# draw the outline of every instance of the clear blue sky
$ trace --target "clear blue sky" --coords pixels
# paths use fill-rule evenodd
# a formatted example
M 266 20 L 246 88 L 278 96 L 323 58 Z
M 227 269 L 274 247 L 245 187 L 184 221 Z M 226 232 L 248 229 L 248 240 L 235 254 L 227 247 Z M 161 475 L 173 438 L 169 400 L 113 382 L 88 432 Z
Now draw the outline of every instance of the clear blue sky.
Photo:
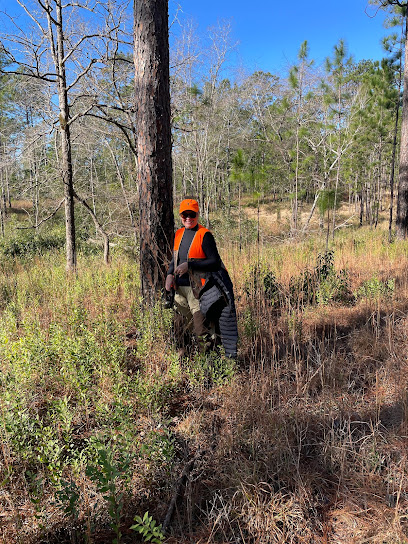
M 179 15 L 180 21 L 192 19 L 198 26 L 199 33 L 204 35 L 207 28 L 217 24 L 217 20 L 229 20 L 232 26 L 232 39 L 239 42 L 233 61 L 236 65 L 240 61 L 249 73 L 258 69 L 271 72 L 286 71 L 289 66 L 296 62 L 297 53 L 302 42 L 307 39 L 309 46 L 309 58 L 314 59 L 318 65 L 328 56 L 332 55 L 334 45 L 342 38 L 346 42 L 349 54 L 353 55 L 356 61 L 364 59 L 380 59 L 386 54 L 382 51 L 380 40 L 388 31 L 382 26 L 386 14 L 369 4 L 367 0 L 204 0 L 169 0 L 170 21 L 178 5 L 182 9 Z M 5 10 L 11 14 L 23 12 L 15 0 L 0 0 L 0 10 Z
M 368 0 L 237 0 L 178 0 L 182 11 L 180 19 L 193 19 L 198 25 L 200 33 L 204 33 L 207 27 L 214 25 L 220 19 L 228 19 L 232 22 L 233 38 L 239 42 L 238 51 L 244 65 L 250 71 L 257 69 L 274 72 L 287 69 L 288 65 L 294 64 L 301 43 L 307 39 L 309 46 L 309 58 L 314 59 L 318 65 L 328 56 L 332 55 L 334 45 L 341 39 L 345 41 L 349 54 L 353 55 L 356 61 L 364 59 L 380 59 L 386 54 L 382 51 L 380 40 L 388 32 L 383 26 L 385 13 L 368 4 Z M 174 11 L 176 1 L 170 0 L 170 12 Z

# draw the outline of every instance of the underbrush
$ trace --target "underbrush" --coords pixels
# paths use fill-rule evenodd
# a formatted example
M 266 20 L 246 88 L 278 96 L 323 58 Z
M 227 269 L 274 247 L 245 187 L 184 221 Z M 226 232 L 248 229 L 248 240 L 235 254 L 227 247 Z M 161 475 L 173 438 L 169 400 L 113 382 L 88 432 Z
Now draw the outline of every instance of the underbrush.
M 49 255 L 45 259 L 18 264 L 1 278 L 0 357 L 1 361 L 0 396 L 2 452 L 2 489 L 16 527 L 5 539 L 27 542 L 36 534 L 46 538 L 50 510 L 58 520 L 57 512 L 65 513 L 72 524 L 84 526 L 80 532 L 87 541 L 92 542 L 99 524 L 109 527 L 119 543 L 122 511 L 135 493 L 136 481 L 165 479 L 171 469 L 174 452 L 174 440 L 165 416 L 165 407 L 182 379 L 179 361 L 166 337 L 172 316 L 158 307 L 148 312 L 137 298 L 138 280 L 134 263 L 124 261 L 118 266 L 102 267 L 95 258 L 82 259 L 78 276 L 66 278 L 62 258 Z M 26 528 L 20 514 L 22 507 L 33 520 L 30 529 Z M 136 326 L 137 345 L 131 346 L 126 333 Z
M 406 542 L 408 533 L 407 408 L 408 253 L 404 243 L 385 244 L 382 233 L 360 232 L 342 236 L 328 253 L 316 239 L 269 248 L 256 245 L 241 253 L 237 246 L 222 253 L 234 282 L 241 344 L 237 363 L 214 353 L 203 355 L 194 350 L 186 357 L 179 357 L 172 311 L 162 307 L 146 308 L 139 296 L 138 266 L 129 257 L 116 256 L 110 266 L 101 266 L 101 256 L 80 255 L 77 276 L 67 277 L 62 255 L 48 250 L 41 256 L 0 260 L 0 385 L 1 435 L 0 468 L 1 538 L 8 543 L 119 543 L 148 541 L 176 543 L 297 543 Z

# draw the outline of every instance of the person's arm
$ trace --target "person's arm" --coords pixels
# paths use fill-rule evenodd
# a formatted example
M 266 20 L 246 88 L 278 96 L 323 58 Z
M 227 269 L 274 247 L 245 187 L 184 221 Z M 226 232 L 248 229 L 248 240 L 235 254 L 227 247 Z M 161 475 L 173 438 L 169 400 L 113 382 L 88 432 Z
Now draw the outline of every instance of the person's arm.
M 206 259 L 189 260 L 188 264 L 188 268 L 194 270 L 209 272 L 220 270 L 222 262 L 219 254 L 213 234 L 210 232 L 206 232 L 203 238 L 202 244 L 202 248 L 206 256 Z
M 174 254 L 168 268 L 167 275 L 174 275 Z
M 174 286 L 174 255 L 169 265 L 165 282 L 165 287 L 166 291 L 170 291 Z

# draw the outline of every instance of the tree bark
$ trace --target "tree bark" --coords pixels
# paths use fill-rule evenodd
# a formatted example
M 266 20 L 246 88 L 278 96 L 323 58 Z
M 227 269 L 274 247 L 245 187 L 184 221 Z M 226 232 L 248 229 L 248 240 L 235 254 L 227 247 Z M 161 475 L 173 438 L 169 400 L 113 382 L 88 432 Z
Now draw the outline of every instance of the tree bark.
M 135 103 L 137 135 L 139 199 L 140 222 L 140 265 L 142 294 L 146 302 L 152 303 L 164 282 L 167 266 L 171 257 L 174 229 L 170 113 L 169 64 L 168 21 L 168 0 L 134 0 L 134 53 L 135 75 Z
M 6 209 L 0 202 L 0 228 L 1 236 L 4 237 L 5 235 L 5 209 Z M 0 175 L 1 185 L 1 190 L 4 195 L 4 174 L 3 176 L 4 169 L 1 169 Z
M 359 227 L 361 227 L 363 226 L 364 208 L 364 187 L 363 183 L 361 188 L 360 195 L 360 206 L 359 223 Z
M 404 82 L 402 104 L 401 131 L 400 157 L 399 168 L 399 182 L 397 203 L 396 232 L 397 238 L 402 239 L 406 239 L 408 232 L 408 44 L 407 21 L 407 16 L 405 16 L 405 43 L 404 66 L 404 71 L 403 78 Z
M 56 11 L 57 15 L 56 22 L 52 21 L 51 14 L 51 9 L 47 0 L 45 4 L 48 22 L 50 47 L 57 74 L 57 79 L 58 99 L 60 112 L 59 116 L 60 126 L 61 148 L 61 172 L 64 190 L 65 208 L 66 240 L 66 268 L 68 272 L 73 272 L 76 268 L 76 247 L 74 213 L 74 203 L 73 174 L 71 152 L 71 140 L 69 120 L 69 107 L 66 74 L 65 69 L 64 39 L 62 9 L 63 11 L 61 0 L 56 0 Z M 55 42 L 52 28 L 54 22 L 56 30 L 56 40 Z

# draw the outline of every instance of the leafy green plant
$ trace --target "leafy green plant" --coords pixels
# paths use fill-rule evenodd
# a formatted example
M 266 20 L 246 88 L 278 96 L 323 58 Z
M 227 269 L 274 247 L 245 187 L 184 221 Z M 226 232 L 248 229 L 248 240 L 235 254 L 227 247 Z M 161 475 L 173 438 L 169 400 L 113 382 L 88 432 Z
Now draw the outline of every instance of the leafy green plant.
M 337 273 L 334 266 L 334 252 L 329 250 L 318 254 L 314 270 L 305 269 L 299 277 L 292 277 L 289 285 L 290 299 L 292 304 L 298 306 L 303 306 L 309 304 L 326 304 L 330 302 L 350 302 L 353 298 L 351 293 L 347 271 L 343 270 Z
M 79 511 L 79 507 L 80 491 L 78 487 L 74 481 L 61 480 L 60 485 L 60 489 L 57 490 L 56 495 L 56 504 L 62 509 L 64 513 L 68 515 L 74 520 L 78 520 Z
M 130 527 L 139 533 L 142 537 L 144 542 L 149 542 L 153 544 L 160 544 L 164 541 L 165 537 L 162 528 L 162 524 L 158 525 L 151 515 L 147 511 L 142 518 L 138 515 L 134 517 L 135 524 Z
M 329 250 L 323 253 L 319 253 L 317 257 L 317 261 L 315 269 L 315 273 L 318 279 L 321 280 L 325 279 L 334 272 L 334 254 L 333 250 Z
M 65 242 L 65 233 L 59 229 L 50 232 L 46 234 L 41 234 L 43 233 L 33 235 L 29 233 L 20 234 L 16 236 L 2 241 L 0 247 L 0 251 L 7 257 L 24 257 L 42 254 L 47 251 L 64 248 Z
M 282 288 L 278 282 L 275 274 L 265 262 L 251 267 L 247 275 L 244 286 L 245 292 L 248 297 L 260 297 L 267 301 L 272 306 L 279 306 L 280 304 Z
M 7 434 L 7 438 L 13 449 L 19 456 L 20 460 L 27 463 L 31 466 L 37 465 L 52 484 L 58 487 L 59 483 L 65 463 L 66 445 L 61 443 L 54 428 L 46 424 L 39 414 L 33 415 L 27 410 L 18 410 L 18 408 L 10 403 L 10 411 L 6 417 L 5 427 Z
M 347 302 L 352 300 L 352 295 L 351 295 L 349 278 L 346 270 L 341 270 L 338 274 L 332 273 L 329 275 L 322 281 L 320 283 L 316 293 L 316 304 L 327 304 L 331 302 Z
M 170 467 L 175 454 L 174 443 L 174 438 L 168 428 L 161 422 L 154 429 L 149 432 L 144 440 L 140 450 L 143 455 L 150 460 L 167 467 Z
M 259 324 L 254 317 L 250 307 L 246 307 L 241 318 L 243 326 L 244 333 L 247 338 L 251 338 L 256 335 L 259 329 Z
M 395 288 L 395 281 L 393 278 L 383 281 L 375 277 L 374 277 L 364 282 L 356 291 L 355 294 L 356 298 L 362 299 L 363 298 L 373 300 L 377 300 L 381 298 L 386 297 L 392 296 L 394 292 Z
M 69 403 L 70 399 L 66 396 L 62 397 L 64 398 L 57 399 L 52 402 L 54 415 L 59 424 L 61 431 L 62 437 L 65 443 L 69 443 L 71 436 L 71 428 L 73 417 L 74 417 L 72 411 L 70 410 Z
M 121 514 L 123 507 L 123 492 L 119 492 L 118 485 L 119 479 L 124 476 L 130 464 L 130 458 L 125 456 L 115 462 L 112 451 L 99 444 L 98 447 L 98 458 L 96 464 L 89 464 L 85 472 L 89 478 L 96 483 L 98 492 L 102 493 L 104 498 L 108 504 L 108 511 L 111 519 L 110 524 L 116 536 L 112 544 L 120 544 L 122 535 L 120 528 L 121 522 Z
M 46 522 L 46 510 L 44 507 L 44 499 L 45 491 L 44 493 L 45 483 L 44 478 L 41 474 L 27 470 L 25 474 L 25 478 L 28 484 L 29 494 L 30 501 L 33 507 L 35 513 L 34 516 L 38 523 L 40 529 L 42 532 L 45 528 Z
M 315 295 L 318 283 L 317 278 L 310 270 L 305 269 L 299 277 L 291 277 L 289 284 L 289 297 L 292 305 L 297 305 L 301 307 L 307 304 L 313 304 L 315 301 Z
M 236 364 L 234 360 L 221 353 L 214 352 L 204 353 L 199 355 L 196 360 L 196 368 L 199 375 L 201 370 L 201 375 L 199 379 L 200 382 L 209 383 L 215 385 L 222 385 L 231 381 L 232 378 L 235 374 L 236 368 Z

